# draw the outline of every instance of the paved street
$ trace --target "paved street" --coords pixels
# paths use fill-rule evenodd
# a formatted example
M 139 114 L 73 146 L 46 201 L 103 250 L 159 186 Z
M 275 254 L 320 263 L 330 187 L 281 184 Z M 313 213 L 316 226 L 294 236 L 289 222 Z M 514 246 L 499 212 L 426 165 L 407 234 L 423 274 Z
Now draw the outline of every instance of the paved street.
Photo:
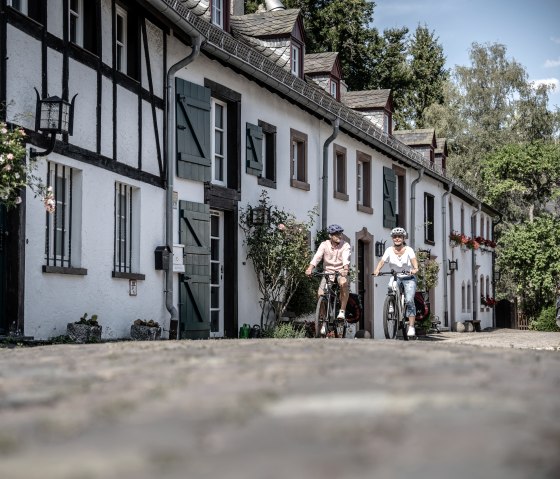
M 447 333 L 416 341 L 348 340 L 237 340 L 130 342 L 0 349 L 0 478 L 8 479 L 242 478 L 246 479 L 353 478 L 532 479 L 560 477 L 560 334 L 504 330 L 471 334 Z

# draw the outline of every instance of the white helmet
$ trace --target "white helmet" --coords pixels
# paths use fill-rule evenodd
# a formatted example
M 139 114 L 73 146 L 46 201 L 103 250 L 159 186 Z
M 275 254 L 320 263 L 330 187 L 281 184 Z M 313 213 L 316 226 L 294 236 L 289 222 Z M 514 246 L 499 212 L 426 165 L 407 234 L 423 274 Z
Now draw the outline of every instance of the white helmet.
M 391 230 L 391 237 L 396 236 L 402 236 L 406 239 L 408 237 L 407 233 L 405 229 L 401 227 L 396 227 Z

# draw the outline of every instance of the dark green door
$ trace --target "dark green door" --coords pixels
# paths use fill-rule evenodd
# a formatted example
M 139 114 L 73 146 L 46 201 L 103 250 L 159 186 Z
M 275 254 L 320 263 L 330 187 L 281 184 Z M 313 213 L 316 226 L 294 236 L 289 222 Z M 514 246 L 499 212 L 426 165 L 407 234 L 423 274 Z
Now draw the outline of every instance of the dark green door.
M 210 333 L 210 216 L 209 205 L 185 201 L 180 201 L 180 241 L 184 246 L 184 253 L 185 273 L 180 275 L 179 310 L 180 339 L 204 339 L 209 337 Z

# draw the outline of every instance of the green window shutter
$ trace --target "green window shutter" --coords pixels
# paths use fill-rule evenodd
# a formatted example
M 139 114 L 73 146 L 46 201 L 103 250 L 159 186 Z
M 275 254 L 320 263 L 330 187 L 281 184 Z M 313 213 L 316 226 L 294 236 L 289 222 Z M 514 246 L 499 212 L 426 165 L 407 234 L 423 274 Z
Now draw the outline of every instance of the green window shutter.
M 262 175 L 263 164 L 262 155 L 263 133 L 262 128 L 254 124 L 247 123 L 246 130 L 246 173 L 258 176 Z
M 396 175 L 392 168 L 383 167 L 383 226 L 387 228 L 392 228 L 396 227 Z
M 184 253 L 185 273 L 181 275 L 179 297 L 180 304 L 179 311 L 180 335 L 181 339 L 197 339 L 208 338 L 210 334 L 210 221 L 209 205 L 185 201 L 180 201 L 180 224 L 179 235 L 180 241 L 184 246 Z
M 176 130 L 177 152 L 177 176 L 182 178 L 191 179 L 203 182 L 211 180 L 210 127 L 211 94 L 210 89 L 181 79 L 176 79 Z

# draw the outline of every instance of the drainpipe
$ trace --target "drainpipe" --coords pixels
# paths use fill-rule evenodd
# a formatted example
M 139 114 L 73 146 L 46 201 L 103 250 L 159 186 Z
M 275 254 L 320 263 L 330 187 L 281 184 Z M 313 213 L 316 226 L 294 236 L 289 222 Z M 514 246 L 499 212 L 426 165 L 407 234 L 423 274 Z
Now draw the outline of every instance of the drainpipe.
M 472 273 L 473 295 L 472 301 L 473 309 L 473 320 L 477 320 L 479 303 L 480 299 L 479 297 L 477 285 L 478 283 L 477 279 L 476 266 L 476 251 L 473 247 L 472 252 L 472 262 L 471 269 Z M 471 233 L 473 240 L 475 235 L 476 229 L 476 225 L 475 216 L 481 212 L 481 203 L 478 203 L 478 207 L 471 215 Z
M 410 247 L 415 248 L 415 209 L 416 203 L 415 205 L 416 195 L 415 196 L 416 188 L 416 184 L 422 179 L 424 172 L 424 168 L 421 168 L 418 172 L 418 177 L 412 182 L 411 187 L 411 205 L 410 212 L 411 210 L 410 231 L 409 237 L 410 239 Z
M 191 38 L 192 49 L 189 55 L 170 67 L 166 76 L 166 98 L 164 116 L 167 133 L 164 163 L 166 167 L 166 193 L 165 216 L 166 225 L 165 234 L 165 243 L 170 252 L 168 265 L 165 275 L 165 302 L 171 321 L 177 320 L 178 314 L 173 302 L 173 288 L 174 284 L 173 265 L 173 204 L 174 164 L 174 138 L 175 112 L 175 90 L 174 86 L 176 73 L 194 61 L 199 54 L 204 37 L 171 6 L 171 2 L 160 0 L 147 0 L 147 2 L 166 18 L 171 24 L 187 34 Z
M 449 267 L 447 253 L 447 240 L 446 242 L 447 234 L 447 198 L 453 188 L 453 184 L 449 183 L 447 186 L 447 191 L 444 192 L 442 196 L 442 236 L 443 240 L 442 257 L 444 277 L 443 286 L 444 284 L 444 327 L 449 327 L 449 318 L 448 295 L 448 287 Z
M 323 146 L 322 185 L 322 198 L 321 221 L 321 228 L 324 230 L 327 226 L 328 197 L 328 156 L 329 158 L 328 149 L 330 144 L 334 141 L 338 134 L 339 130 L 339 118 L 337 117 L 334 121 L 333 128 L 333 132 L 329 138 L 325 142 Z

